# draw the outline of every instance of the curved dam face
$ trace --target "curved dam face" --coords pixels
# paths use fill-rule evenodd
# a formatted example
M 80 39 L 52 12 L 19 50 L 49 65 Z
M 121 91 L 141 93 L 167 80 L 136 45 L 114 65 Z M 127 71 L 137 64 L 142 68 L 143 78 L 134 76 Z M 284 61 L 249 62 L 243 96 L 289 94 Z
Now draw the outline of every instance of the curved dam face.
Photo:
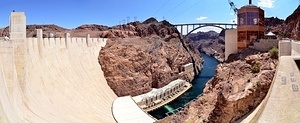
M 101 122 L 106 123 L 115 122 L 112 114 L 111 107 L 114 100 L 117 97 L 107 84 L 107 83 L 97 59 L 102 46 L 106 45 L 106 40 L 98 38 L 55 38 L 42 38 L 38 31 L 38 38 L 30 38 L 6 41 L 0 40 L 0 122 Z

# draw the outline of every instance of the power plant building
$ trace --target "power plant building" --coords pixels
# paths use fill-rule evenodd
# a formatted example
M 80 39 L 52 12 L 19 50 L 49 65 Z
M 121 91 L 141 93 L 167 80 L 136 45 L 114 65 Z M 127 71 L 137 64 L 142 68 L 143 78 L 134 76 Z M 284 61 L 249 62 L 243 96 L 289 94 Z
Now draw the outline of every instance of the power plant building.
M 264 10 L 252 4 L 252 1 L 250 0 L 249 3 L 249 5 L 244 6 L 239 9 L 238 10 L 237 18 L 238 20 L 237 32 L 238 34 L 237 38 L 238 43 L 237 47 L 239 52 L 244 49 L 248 46 L 252 44 L 253 44 L 254 41 L 258 39 L 262 39 L 264 36 Z

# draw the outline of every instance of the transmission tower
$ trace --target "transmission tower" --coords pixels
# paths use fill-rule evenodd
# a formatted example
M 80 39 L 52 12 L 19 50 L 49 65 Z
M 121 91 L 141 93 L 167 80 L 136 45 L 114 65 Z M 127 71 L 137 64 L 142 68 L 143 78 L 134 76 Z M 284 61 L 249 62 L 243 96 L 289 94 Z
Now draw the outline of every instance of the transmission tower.
M 128 15 L 127 17 L 127 23 L 131 22 L 130 21 L 130 17 Z
M 137 16 L 135 16 L 134 19 L 134 21 L 137 21 Z

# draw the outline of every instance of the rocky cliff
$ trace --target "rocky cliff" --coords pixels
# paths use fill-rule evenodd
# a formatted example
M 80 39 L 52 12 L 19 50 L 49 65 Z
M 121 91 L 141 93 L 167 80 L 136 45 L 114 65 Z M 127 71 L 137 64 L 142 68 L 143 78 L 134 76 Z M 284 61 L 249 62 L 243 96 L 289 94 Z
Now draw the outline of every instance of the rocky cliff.
M 210 31 L 206 32 L 201 32 L 193 33 L 187 36 L 187 38 L 192 46 L 197 49 L 201 52 L 203 52 L 207 54 L 208 55 L 213 56 L 222 63 L 224 60 L 225 54 L 224 56 L 225 46 L 225 35 L 223 30 L 220 34 L 214 31 Z
M 217 66 L 215 78 L 213 78 L 207 83 L 202 96 L 198 99 L 190 104 L 181 111 L 177 113 L 159 121 L 160 123 L 169 122 L 179 123 L 184 122 L 194 122 L 198 123 L 203 122 L 222 123 L 226 123 L 233 122 L 237 120 L 241 117 L 245 115 L 256 107 L 263 99 L 267 93 L 275 73 L 275 68 L 277 64 L 278 60 L 276 59 L 272 59 L 270 53 L 259 53 L 255 54 L 246 56 L 242 59 L 228 63 L 224 63 Z
M 280 33 L 278 32 L 281 32 L 282 27 L 284 23 L 284 20 L 276 17 L 269 17 L 264 19 L 265 23 L 265 32 L 266 34 L 271 31 L 272 32 L 277 35 Z
M 283 29 L 281 33 L 282 36 L 283 34 L 283 37 L 286 37 L 298 40 L 300 40 L 300 6 L 298 6 L 298 7 L 291 15 L 287 17 L 282 28 Z
M 202 59 L 199 55 L 198 51 L 194 50 L 186 41 L 180 39 L 180 35 L 176 28 L 166 21 L 158 22 L 155 19 L 151 18 L 142 23 L 137 22 L 135 23 L 130 23 L 121 27 L 123 31 L 121 36 L 117 31 L 111 31 L 109 35 L 112 37 L 124 37 L 122 38 L 111 38 L 107 41 L 107 45 L 102 49 L 99 56 L 99 60 L 109 85 L 118 96 L 131 95 L 133 96 L 148 92 L 155 88 L 163 87 L 172 81 L 179 78 L 191 81 L 194 77 L 194 75 L 198 74 L 202 68 Z M 189 63 L 194 63 L 194 70 L 192 73 L 180 74 L 178 73 L 184 72 L 182 66 Z M 126 35 L 126 32 L 130 32 L 134 36 Z

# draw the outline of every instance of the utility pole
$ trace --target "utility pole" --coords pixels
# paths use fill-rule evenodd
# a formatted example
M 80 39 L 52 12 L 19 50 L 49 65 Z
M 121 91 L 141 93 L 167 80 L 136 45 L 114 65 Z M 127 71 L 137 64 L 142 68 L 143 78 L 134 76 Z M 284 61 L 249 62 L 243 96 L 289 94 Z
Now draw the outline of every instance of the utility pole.
M 125 23 L 126 22 L 124 18 L 122 21 L 124 25 Z
M 119 21 L 119 27 L 121 30 L 122 23 L 123 22 Z

